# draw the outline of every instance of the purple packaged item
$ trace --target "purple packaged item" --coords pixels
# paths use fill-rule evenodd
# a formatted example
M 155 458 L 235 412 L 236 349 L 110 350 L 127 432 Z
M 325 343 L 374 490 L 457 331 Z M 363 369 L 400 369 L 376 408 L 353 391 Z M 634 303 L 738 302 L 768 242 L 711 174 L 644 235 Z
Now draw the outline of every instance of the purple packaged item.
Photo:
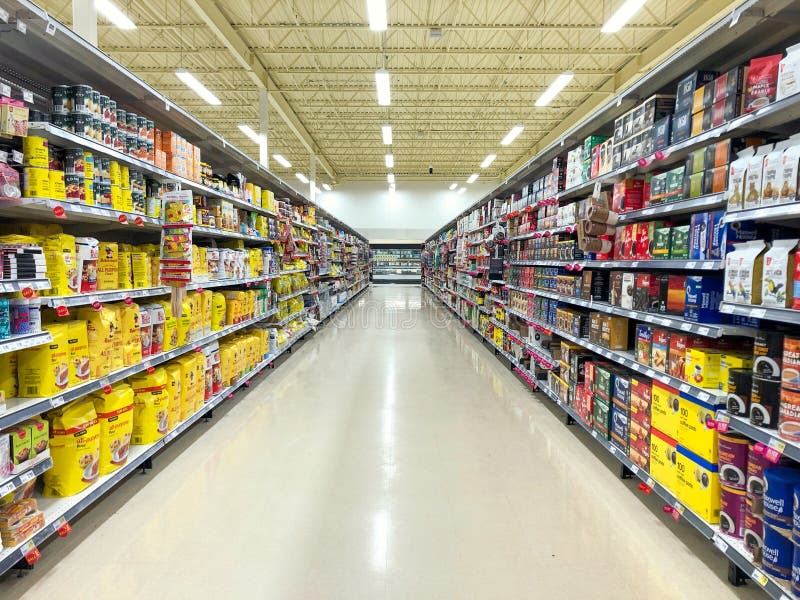
M 720 517 L 720 530 L 726 534 L 739 539 L 743 538 L 745 530 L 746 498 L 744 489 L 732 489 L 722 485 L 721 490 Z
M 733 489 L 742 490 L 746 489 L 748 462 L 748 451 L 749 439 L 743 436 L 727 433 L 720 433 L 718 437 L 719 457 L 719 470 L 720 484 Z

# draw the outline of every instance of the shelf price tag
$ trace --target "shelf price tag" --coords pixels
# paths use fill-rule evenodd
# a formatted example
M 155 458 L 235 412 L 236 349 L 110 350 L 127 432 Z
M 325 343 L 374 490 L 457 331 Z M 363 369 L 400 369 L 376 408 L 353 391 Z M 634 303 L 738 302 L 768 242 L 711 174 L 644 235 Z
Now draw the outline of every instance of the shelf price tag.
M 33 470 L 28 470 L 19 475 L 19 479 L 23 484 L 28 482 L 35 478 L 35 474 L 34 474 Z
M 51 408 L 56 408 L 63 405 L 66 401 L 64 397 L 63 396 L 60 396 L 53 398 L 50 400 L 50 404 Z
M 64 538 L 68 536 L 72 531 L 71 526 L 63 515 L 54 521 L 53 525 L 53 529 L 60 537 Z
M 11 159 L 14 163 L 22 164 L 24 160 L 24 156 L 23 153 L 16 150 L 12 150 Z M 24 97 L 30 96 L 31 98 L 30 102 L 32 102 L 32 95 L 29 91 L 25 90 L 23 92 Z
M 593 438 L 597 439 L 598 435 L 598 432 L 596 430 L 592 430 L 592 432 L 591 433 Z
M 49 20 L 46 26 L 46 33 L 51 36 L 55 35 L 56 30 L 56 26 L 54 22 L 50 21 Z
M 637 465 L 633 464 L 632 464 L 630 468 L 631 472 L 635 475 L 638 475 L 639 471 L 639 467 Z
M 8 23 L 9 15 L 9 13 L 4 9 L 0 8 L 0 18 L 3 22 Z M 10 96 L 10 87 L 8 92 L 3 92 L 3 95 Z M 8 85 L 4 87 L 8 88 Z
M 763 572 L 757 568 L 755 568 L 752 573 L 751 578 L 764 588 L 769 581 L 767 576 Z
M 22 546 L 20 550 L 26 562 L 30 565 L 35 564 L 41 557 L 41 553 L 35 544 L 33 540 L 30 540 Z
M 16 24 L 16 29 L 21 33 L 26 35 L 27 27 L 25 23 L 25 22 L 19 19 L 17 19 Z
M 0 488 L 0 496 L 4 496 L 12 492 L 16 489 L 16 487 L 13 482 L 9 482 Z
M 722 538 L 721 534 L 715 532 L 713 539 L 715 545 L 721 552 L 726 553 L 729 547 L 728 543 Z

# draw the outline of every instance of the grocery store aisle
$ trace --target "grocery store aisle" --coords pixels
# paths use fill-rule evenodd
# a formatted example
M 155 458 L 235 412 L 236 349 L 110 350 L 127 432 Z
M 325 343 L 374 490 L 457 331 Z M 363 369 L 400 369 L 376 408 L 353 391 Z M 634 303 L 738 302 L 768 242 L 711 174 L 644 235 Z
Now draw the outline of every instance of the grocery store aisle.
M 0 586 L 2 597 L 46 598 L 81 589 L 97 598 L 267 598 L 275 600 L 397 598 L 451 599 L 582 598 L 762 598 L 755 588 L 735 590 L 724 582 L 725 562 L 692 529 L 664 518 L 655 499 L 642 500 L 606 466 L 611 458 L 594 453 L 590 436 L 577 435 L 556 418 L 546 401 L 531 395 L 478 340 L 418 286 L 374 287 L 251 391 L 216 414 L 213 424 L 200 424 L 172 450 L 159 457 L 151 474 L 131 478 L 76 525 L 73 535 L 47 546 L 39 568 L 22 580 L 7 578 Z

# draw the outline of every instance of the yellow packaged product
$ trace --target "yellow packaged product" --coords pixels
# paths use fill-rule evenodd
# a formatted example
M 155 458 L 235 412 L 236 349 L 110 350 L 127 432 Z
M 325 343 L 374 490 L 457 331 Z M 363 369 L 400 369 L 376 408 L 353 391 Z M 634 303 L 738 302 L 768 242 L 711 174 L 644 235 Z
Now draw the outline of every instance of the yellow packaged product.
M 195 390 L 195 411 L 200 410 L 205 403 L 206 399 L 206 358 L 204 352 L 199 352 L 192 354 L 195 361 L 195 380 L 197 383 Z
M 133 283 L 133 289 L 141 289 L 150 287 L 150 277 L 151 265 L 149 256 L 146 252 L 142 252 L 135 249 L 131 254 L 131 264 Z
M 167 373 L 168 380 L 169 402 L 168 430 L 171 431 L 182 421 L 182 406 L 181 377 L 182 375 L 180 365 L 169 362 L 164 367 Z
M 134 396 L 133 426 L 131 442 L 134 445 L 145 445 L 154 443 L 167 433 L 169 422 L 169 403 L 168 378 L 166 370 L 162 367 L 156 367 L 152 373 L 141 373 L 128 379 L 129 385 L 133 388 Z
M 114 351 L 113 339 L 117 331 L 117 312 L 112 308 L 104 306 L 99 310 L 85 307 L 78 310 L 78 318 L 85 321 L 87 326 L 88 351 L 89 351 L 91 371 L 90 376 L 94 379 L 108 375 L 112 370 L 112 355 Z
M 222 387 L 224 388 L 229 386 L 232 378 L 233 358 L 233 349 L 229 343 L 225 342 L 220 344 L 220 348 L 219 352 L 220 358 L 219 369 Z
M 119 248 L 116 242 L 101 241 L 99 250 L 98 261 L 98 267 L 97 290 L 114 290 L 118 288 L 119 284 Z
M 28 398 L 53 396 L 68 388 L 70 380 L 70 354 L 68 342 L 69 336 L 69 323 L 53 323 L 42 327 L 51 333 L 52 341 L 47 344 L 18 351 L 17 358 L 17 366 L 19 387 L 18 392 L 19 396 Z
M 46 292 L 47 295 L 62 296 L 73 295 L 77 288 L 77 266 L 75 237 L 67 234 L 54 234 L 46 237 L 40 241 L 45 257 L 48 277 L 51 283 L 51 289 Z
M 94 205 L 94 189 L 93 185 L 94 175 L 94 158 L 90 152 L 84 152 L 84 177 L 86 184 L 86 193 L 85 197 L 87 205 Z
M 193 259 L 193 274 L 197 276 L 201 280 L 207 279 L 208 275 L 208 267 L 207 248 L 203 247 L 193 246 L 193 257 L 195 248 L 196 250 L 196 259 Z
M 118 244 L 118 289 L 133 289 L 133 277 L 131 261 L 132 246 L 128 244 Z
M 54 465 L 44 473 L 44 496 L 53 497 L 63 497 L 77 494 L 93 483 L 99 475 L 100 443 L 100 427 L 92 400 L 88 397 L 65 405 L 46 414 L 50 430 L 50 452 Z
M 129 452 L 133 426 L 134 393 L 132 388 L 123 382 L 113 385 L 111 392 L 107 394 L 100 392 L 90 396 L 93 402 L 100 428 L 100 443 L 99 474 L 104 475 L 112 472 L 126 464 Z
M 180 419 L 182 422 L 195 413 L 195 397 L 197 384 L 196 379 L 195 362 L 192 356 L 185 355 L 179 358 L 174 362 L 179 366 L 181 378 L 180 383 L 181 400 Z
M 211 331 L 211 325 L 213 310 L 213 292 L 210 290 L 204 290 L 200 295 L 199 293 L 200 299 L 201 313 L 202 333 L 203 337 L 209 335 Z
M 139 321 L 140 317 L 140 308 L 138 304 L 134 303 L 128 304 L 123 302 L 114 305 L 118 313 L 118 323 L 119 327 L 118 331 L 122 339 L 124 366 L 129 366 L 137 364 L 142 361 L 142 355 L 141 334 Z
M 0 353 L 0 392 L 4 392 L 5 398 L 12 398 L 18 396 L 17 387 L 17 352 Z
M 255 317 L 256 297 L 256 292 L 253 290 L 248 290 L 244 292 L 244 296 L 243 305 L 244 309 L 243 320 L 251 319 Z
M 185 345 L 190 342 L 192 303 L 188 296 L 183 299 L 182 305 L 181 315 L 176 317 L 177 323 L 176 331 L 177 331 L 177 347 Z
M 133 205 L 132 190 L 129 188 L 124 188 L 124 186 L 121 190 L 121 206 L 120 210 L 125 212 L 132 213 L 133 211 Z
M 89 352 L 87 322 L 84 320 L 67 321 L 68 331 L 68 344 L 70 363 L 69 378 L 70 386 L 74 386 L 85 382 L 90 379 L 91 371 L 91 364 Z
M 121 329 L 122 312 L 118 304 L 110 304 L 103 307 L 113 311 L 113 328 L 110 339 L 111 343 L 110 363 L 110 371 L 115 371 L 125 367 L 124 356 L 125 349 L 124 338 Z
M 256 248 L 251 248 L 249 251 L 249 277 L 255 277 L 259 276 L 261 272 L 262 262 L 262 257 L 261 250 Z
M 121 186 L 121 179 L 120 164 L 115 161 L 109 161 L 109 177 L 111 185 Z
M 163 351 L 166 352 L 172 350 L 178 346 L 178 331 L 177 327 L 178 323 L 178 319 L 172 314 L 172 303 L 168 300 L 160 299 L 155 302 L 159 304 L 164 308 L 165 319 L 164 326 L 164 334 Z
M 186 295 L 190 298 L 191 306 L 191 319 L 190 336 L 192 341 L 196 341 L 202 337 L 203 328 L 202 317 L 202 296 L 195 291 Z
M 58 170 L 50 170 L 49 172 L 50 188 L 51 198 L 55 200 L 66 200 L 66 194 L 65 175 L 64 171 Z
M 212 295 L 211 326 L 211 331 L 218 331 L 226 326 L 226 300 L 224 294 L 215 291 Z

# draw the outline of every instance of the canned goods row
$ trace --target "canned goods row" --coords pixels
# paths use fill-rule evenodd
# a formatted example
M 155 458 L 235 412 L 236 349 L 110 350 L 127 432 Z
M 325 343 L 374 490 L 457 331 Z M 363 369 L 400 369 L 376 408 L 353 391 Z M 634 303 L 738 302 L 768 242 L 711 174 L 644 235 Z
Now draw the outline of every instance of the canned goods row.
M 1 298 L 0 303 L 0 339 L 4 339 L 14 335 L 21 335 L 32 334 L 41 332 L 41 299 L 16 299 Z
M 133 134 L 146 141 L 154 142 L 154 122 L 144 116 L 118 108 L 115 101 L 88 86 L 82 85 L 74 86 L 56 86 L 52 88 L 53 100 L 52 114 L 62 117 L 80 115 L 99 118 L 101 122 L 121 131 Z

